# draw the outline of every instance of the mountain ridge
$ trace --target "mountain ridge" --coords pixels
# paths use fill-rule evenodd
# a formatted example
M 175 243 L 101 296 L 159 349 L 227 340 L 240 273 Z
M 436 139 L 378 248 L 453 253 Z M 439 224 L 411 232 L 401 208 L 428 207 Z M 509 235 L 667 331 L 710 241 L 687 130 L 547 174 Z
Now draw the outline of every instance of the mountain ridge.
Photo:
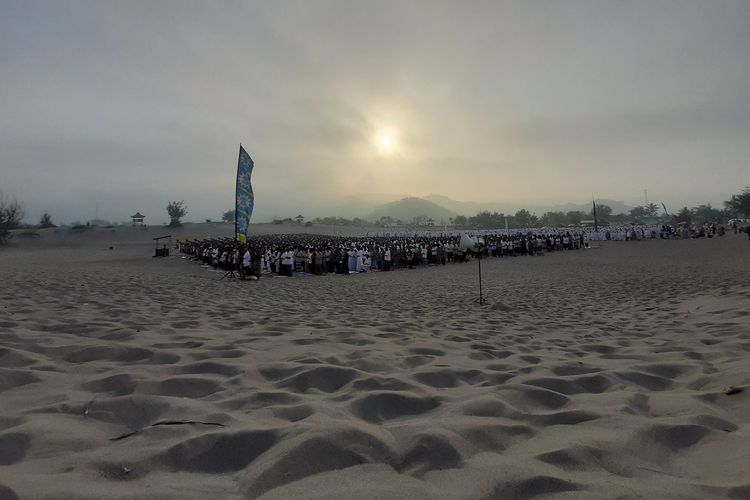
M 400 220 L 404 222 L 409 222 L 418 217 L 422 217 L 431 218 L 436 224 L 443 224 L 448 222 L 448 220 L 458 214 L 444 207 L 426 199 L 418 197 L 406 197 L 399 200 L 383 204 L 377 207 L 366 216 L 365 219 L 375 221 L 383 217 L 389 217 L 395 220 Z

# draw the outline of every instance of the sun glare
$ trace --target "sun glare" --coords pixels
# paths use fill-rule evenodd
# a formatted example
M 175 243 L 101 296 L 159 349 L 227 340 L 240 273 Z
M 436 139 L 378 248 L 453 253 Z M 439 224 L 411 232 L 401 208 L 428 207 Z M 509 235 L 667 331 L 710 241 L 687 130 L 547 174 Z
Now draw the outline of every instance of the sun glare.
M 375 135 L 374 142 L 376 148 L 379 154 L 383 156 L 389 156 L 395 153 L 397 146 L 395 135 L 392 131 L 381 130 Z

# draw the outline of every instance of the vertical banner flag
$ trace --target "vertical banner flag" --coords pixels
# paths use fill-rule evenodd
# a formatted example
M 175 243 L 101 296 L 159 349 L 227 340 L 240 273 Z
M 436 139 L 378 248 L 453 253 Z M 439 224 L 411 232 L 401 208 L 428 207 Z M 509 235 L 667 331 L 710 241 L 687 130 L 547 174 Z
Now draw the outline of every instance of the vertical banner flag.
M 251 175 L 254 167 L 254 163 L 252 159 L 240 144 L 238 164 L 237 170 L 236 189 L 235 231 L 237 240 L 243 243 L 246 241 L 247 237 L 249 222 L 254 208 L 254 195 L 251 183 Z

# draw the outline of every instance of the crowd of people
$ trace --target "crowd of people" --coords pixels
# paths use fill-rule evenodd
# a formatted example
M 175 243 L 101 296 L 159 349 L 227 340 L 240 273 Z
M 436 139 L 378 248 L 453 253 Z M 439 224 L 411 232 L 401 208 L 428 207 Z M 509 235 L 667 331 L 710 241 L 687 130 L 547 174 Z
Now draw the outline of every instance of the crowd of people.
M 637 226 L 633 225 L 613 228 L 608 227 L 598 231 L 589 231 L 588 238 L 593 241 L 610 240 L 621 241 L 637 239 L 657 238 L 666 239 L 686 239 L 722 237 L 730 231 L 736 235 L 742 232 L 747 232 L 750 239 L 750 233 L 747 229 L 736 222 L 728 226 L 718 223 L 693 223 L 681 222 L 675 225 L 665 224 L 657 226 Z
M 302 234 L 252 236 L 245 244 L 231 239 L 193 240 L 178 242 L 179 250 L 194 260 L 218 270 L 235 273 L 242 277 L 259 277 L 265 274 L 292 276 L 300 273 L 318 275 L 332 273 L 348 275 L 353 273 L 373 271 L 389 271 L 465 262 L 476 257 L 479 251 L 486 257 L 502 258 L 540 255 L 546 252 L 578 250 L 588 245 L 585 233 L 577 231 L 506 233 L 485 232 L 476 235 L 482 242 L 478 250 L 469 250 L 460 246 L 460 234 L 402 234 L 349 237 Z
M 680 238 L 705 238 L 722 237 L 730 230 L 735 236 L 742 232 L 747 232 L 750 240 L 750 232 L 747 227 L 743 227 L 735 221 L 728 229 L 725 225 L 713 223 L 707 224 L 691 224 L 683 223 L 679 224 L 674 228 L 670 228 L 673 237 Z
M 178 241 L 178 247 L 182 253 L 206 266 L 245 278 L 250 277 L 260 278 L 264 274 L 286 276 L 302 275 L 347 274 L 372 271 L 389 271 L 465 262 L 478 256 L 501 258 L 542 255 L 547 252 L 579 250 L 588 247 L 590 241 L 629 241 L 645 239 L 724 236 L 724 226 L 692 227 L 682 225 L 608 227 L 597 230 L 579 228 L 573 229 L 548 228 L 529 230 L 473 231 L 472 236 L 482 243 L 471 250 L 461 245 L 461 232 L 439 233 L 427 231 L 404 233 L 378 233 L 362 237 L 352 237 L 304 234 L 265 235 L 251 236 L 245 244 L 229 238 Z

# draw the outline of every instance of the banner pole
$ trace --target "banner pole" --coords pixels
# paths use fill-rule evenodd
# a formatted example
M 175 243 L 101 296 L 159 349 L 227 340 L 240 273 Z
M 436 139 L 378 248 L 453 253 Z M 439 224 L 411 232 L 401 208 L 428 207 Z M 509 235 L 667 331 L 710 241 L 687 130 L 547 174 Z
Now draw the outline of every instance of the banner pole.
M 239 204 L 239 172 L 241 156 L 242 146 L 240 141 L 238 157 L 237 170 L 235 177 L 236 184 L 235 195 L 235 234 L 234 238 L 235 242 L 238 238 L 239 234 L 238 220 L 239 210 L 238 202 Z

